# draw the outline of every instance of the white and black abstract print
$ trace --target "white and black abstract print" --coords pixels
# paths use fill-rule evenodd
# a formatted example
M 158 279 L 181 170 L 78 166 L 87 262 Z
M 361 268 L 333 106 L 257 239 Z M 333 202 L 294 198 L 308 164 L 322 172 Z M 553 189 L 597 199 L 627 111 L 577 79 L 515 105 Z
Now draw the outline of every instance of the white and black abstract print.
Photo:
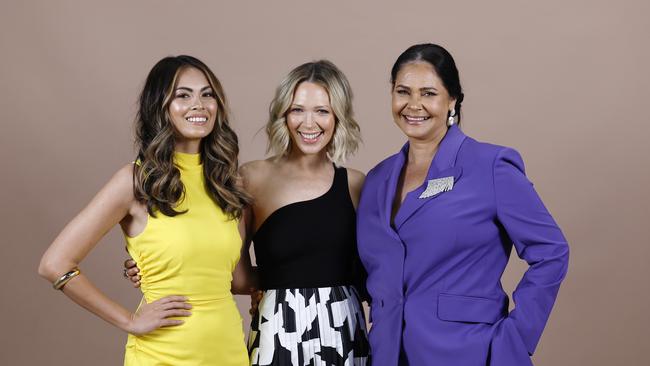
M 251 365 L 296 366 L 311 365 L 315 366 L 328 365 L 364 366 L 369 364 L 369 348 L 364 314 L 356 290 L 348 286 L 318 288 L 270 290 L 265 291 L 257 312 L 252 319 L 251 330 L 249 337 L 249 352 Z

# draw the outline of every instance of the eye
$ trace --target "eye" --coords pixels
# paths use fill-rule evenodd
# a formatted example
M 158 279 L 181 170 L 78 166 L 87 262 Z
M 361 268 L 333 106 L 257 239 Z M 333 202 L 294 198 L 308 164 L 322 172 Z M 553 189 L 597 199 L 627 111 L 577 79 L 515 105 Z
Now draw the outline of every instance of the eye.
M 325 109 L 319 109 L 316 111 L 320 114 L 329 114 L 329 111 Z
M 190 97 L 190 95 L 186 93 L 177 93 L 175 97 L 177 98 L 186 99 Z
M 296 107 L 290 109 L 290 113 L 299 113 L 303 111 L 302 108 Z
M 215 94 L 211 91 L 207 92 L 205 92 L 201 95 L 204 97 L 209 98 L 215 98 Z
M 429 97 L 434 96 L 438 95 L 437 94 L 431 91 L 426 91 L 428 92 L 423 92 L 422 95 L 423 96 Z
M 396 93 L 402 95 L 407 95 L 409 94 L 407 90 L 402 89 L 398 89 L 397 91 L 396 89 Z

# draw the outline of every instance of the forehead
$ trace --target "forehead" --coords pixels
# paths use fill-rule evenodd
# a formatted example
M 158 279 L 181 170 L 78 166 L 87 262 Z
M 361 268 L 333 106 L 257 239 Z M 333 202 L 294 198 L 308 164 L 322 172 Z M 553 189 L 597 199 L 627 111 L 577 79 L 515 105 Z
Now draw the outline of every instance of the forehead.
M 313 104 L 316 105 L 329 105 L 329 94 L 327 90 L 322 86 L 316 83 L 310 82 L 301 82 L 296 88 L 293 98 L 293 103 L 305 105 Z
M 206 77 L 203 72 L 196 68 L 192 67 L 187 67 L 181 70 L 180 69 L 177 79 L 177 88 L 182 86 L 187 87 L 197 87 L 201 88 L 210 85 Z
M 395 79 L 395 85 L 400 85 L 416 87 L 432 87 L 439 88 L 443 86 L 442 80 L 439 77 L 433 66 L 427 62 L 417 61 L 415 62 L 410 62 L 403 65 L 398 72 Z

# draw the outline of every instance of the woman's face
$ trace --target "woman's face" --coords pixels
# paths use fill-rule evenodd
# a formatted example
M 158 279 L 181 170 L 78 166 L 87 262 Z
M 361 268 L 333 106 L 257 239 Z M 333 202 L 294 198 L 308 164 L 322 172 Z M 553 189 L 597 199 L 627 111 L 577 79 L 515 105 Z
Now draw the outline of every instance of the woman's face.
M 189 67 L 180 71 L 169 108 L 169 114 L 176 133 L 175 136 L 177 150 L 188 152 L 197 152 L 201 139 L 209 135 L 214 126 L 218 110 L 216 97 L 208 81 L 203 72 L 195 68 Z M 189 149 L 193 151 L 184 151 Z
M 300 152 L 308 155 L 321 153 L 325 151 L 332 138 L 335 127 L 335 117 L 331 107 L 329 95 L 326 89 L 319 85 L 311 82 L 302 82 L 295 90 L 292 103 L 287 114 L 287 126 L 291 137 L 292 145 L 292 152 Z
M 392 113 L 395 122 L 409 139 L 428 141 L 446 133 L 448 113 L 455 107 L 455 99 L 451 98 L 432 65 L 426 62 L 412 62 L 403 65 L 396 76 L 392 92 Z

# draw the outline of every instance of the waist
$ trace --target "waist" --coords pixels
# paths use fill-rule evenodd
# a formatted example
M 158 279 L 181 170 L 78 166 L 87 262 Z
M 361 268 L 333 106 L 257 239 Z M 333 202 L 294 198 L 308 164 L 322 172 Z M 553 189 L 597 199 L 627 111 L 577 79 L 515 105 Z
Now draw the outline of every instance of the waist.
M 300 269 L 293 271 L 285 271 L 287 270 L 278 271 L 277 269 L 267 270 L 259 267 L 260 288 L 264 290 L 273 289 L 289 289 L 312 288 L 318 288 L 344 286 L 348 286 L 353 284 L 353 276 L 347 271 L 334 271 L 330 272 L 322 271 L 312 271 Z
M 184 296 L 188 298 L 188 302 L 193 305 L 206 305 L 213 302 L 234 301 L 232 294 L 229 289 L 217 292 L 201 292 L 178 289 L 172 290 L 144 290 L 142 291 L 144 299 L 149 303 L 168 296 Z

